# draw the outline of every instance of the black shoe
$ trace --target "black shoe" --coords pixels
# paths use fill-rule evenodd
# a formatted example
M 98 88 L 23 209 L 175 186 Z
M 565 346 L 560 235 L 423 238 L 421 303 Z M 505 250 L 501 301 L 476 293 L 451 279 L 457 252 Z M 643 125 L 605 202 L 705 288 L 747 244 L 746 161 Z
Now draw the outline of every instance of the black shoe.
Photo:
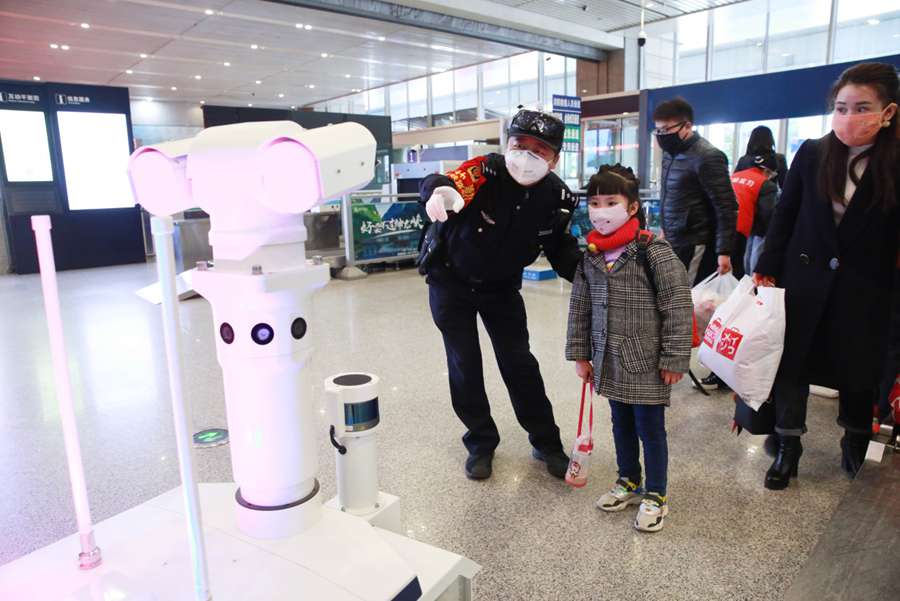
M 853 478 L 862 466 L 864 461 L 870 439 L 870 435 L 850 432 L 845 430 L 845 433 L 841 440 L 841 445 L 842 455 L 841 464 L 844 471 Z
M 563 479 L 568 469 L 569 457 L 561 450 L 550 451 L 546 453 L 540 450 L 535 448 L 532 452 L 534 458 L 538 460 L 546 463 L 547 471 L 556 478 Z
M 772 490 L 782 490 L 788 487 L 791 478 L 797 477 L 799 460 L 803 451 L 799 436 L 782 436 L 779 439 L 778 451 L 774 462 L 767 472 L 765 479 L 765 488 Z
M 489 478 L 492 474 L 492 467 L 493 453 L 485 455 L 476 455 L 470 454 L 465 464 L 465 470 L 467 478 L 474 480 L 483 480 Z
M 777 455 L 779 444 L 779 437 L 777 433 L 767 435 L 764 444 L 764 450 L 766 454 L 770 457 L 775 458 Z
M 700 381 L 701 384 L 704 389 L 709 391 L 716 390 L 722 390 L 726 391 L 730 389 L 727 384 L 720 379 L 715 373 L 711 373 L 710 375 Z

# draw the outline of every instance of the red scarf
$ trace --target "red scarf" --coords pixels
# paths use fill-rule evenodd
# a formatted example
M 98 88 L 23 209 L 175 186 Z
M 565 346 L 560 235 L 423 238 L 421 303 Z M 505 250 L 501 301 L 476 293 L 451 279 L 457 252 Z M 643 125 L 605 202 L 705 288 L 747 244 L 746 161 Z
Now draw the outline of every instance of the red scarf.
M 589 232 L 586 237 L 588 248 L 592 253 L 600 253 L 605 251 L 619 248 L 635 240 L 640 227 L 638 219 L 633 217 L 616 231 L 609 235 L 605 235 L 596 230 Z

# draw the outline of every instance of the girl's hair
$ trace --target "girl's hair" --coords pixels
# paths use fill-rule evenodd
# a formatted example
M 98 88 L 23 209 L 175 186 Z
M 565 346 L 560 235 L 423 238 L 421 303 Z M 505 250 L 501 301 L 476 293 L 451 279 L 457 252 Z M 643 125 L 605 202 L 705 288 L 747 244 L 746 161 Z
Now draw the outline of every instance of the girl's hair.
M 617 163 L 616 165 L 604 165 L 599 170 L 589 181 L 587 189 L 587 197 L 598 195 L 621 195 L 627 198 L 630 206 L 634 202 L 639 206 L 636 215 L 642 229 L 646 228 L 646 220 L 639 196 L 639 182 L 632 169 Z
M 752 156 L 762 155 L 775 152 L 775 142 L 773 134 L 770 128 L 766 126 L 758 126 L 752 130 L 751 134 L 748 141 L 745 155 Z
M 848 165 L 849 148 L 837 138 L 833 131 L 825 137 L 820 161 L 819 178 L 819 188 L 824 197 L 830 202 L 844 203 L 844 194 L 847 175 L 858 186 L 859 180 L 855 172 L 856 162 L 868 156 L 868 169 L 872 171 L 873 191 L 872 197 L 862 200 L 869 206 L 880 206 L 886 213 L 897 203 L 895 180 L 897 176 L 898 164 L 897 140 L 898 134 L 898 115 L 896 110 L 889 126 L 880 128 L 872 147 L 856 156 Z M 832 87 L 829 99 L 829 110 L 833 110 L 837 95 L 841 89 L 847 85 L 867 86 L 874 90 L 884 107 L 892 103 L 900 103 L 900 81 L 893 65 L 881 63 L 861 63 L 844 71 Z

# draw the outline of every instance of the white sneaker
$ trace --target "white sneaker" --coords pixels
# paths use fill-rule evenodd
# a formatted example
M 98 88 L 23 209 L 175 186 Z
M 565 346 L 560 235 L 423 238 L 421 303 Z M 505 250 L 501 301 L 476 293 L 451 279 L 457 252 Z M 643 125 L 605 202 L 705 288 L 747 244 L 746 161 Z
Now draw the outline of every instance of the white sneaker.
M 634 528 L 640 531 L 647 532 L 656 532 L 662 530 L 664 523 L 664 519 L 668 514 L 668 506 L 666 497 L 653 493 L 649 493 L 644 496 L 634 522 Z
M 611 490 L 600 497 L 596 502 L 596 507 L 607 512 L 616 512 L 624 510 L 630 505 L 636 504 L 641 501 L 642 495 L 639 486 L 623 478 L 619 478 Z

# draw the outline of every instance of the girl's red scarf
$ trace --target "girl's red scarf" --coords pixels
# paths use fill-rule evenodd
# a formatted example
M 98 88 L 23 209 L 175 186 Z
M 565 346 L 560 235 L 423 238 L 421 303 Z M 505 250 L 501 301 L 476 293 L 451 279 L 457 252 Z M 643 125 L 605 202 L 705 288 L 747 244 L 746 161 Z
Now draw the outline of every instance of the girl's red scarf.
M 638 219 L 633 217 L 616 231 L 609 235 L 605 235 L 596 230 L 589 232 L 586 238 L 588 245 L 588 249 L 593 253 L 598 253 L 619 248 L 635 240 L 640 227 Z

